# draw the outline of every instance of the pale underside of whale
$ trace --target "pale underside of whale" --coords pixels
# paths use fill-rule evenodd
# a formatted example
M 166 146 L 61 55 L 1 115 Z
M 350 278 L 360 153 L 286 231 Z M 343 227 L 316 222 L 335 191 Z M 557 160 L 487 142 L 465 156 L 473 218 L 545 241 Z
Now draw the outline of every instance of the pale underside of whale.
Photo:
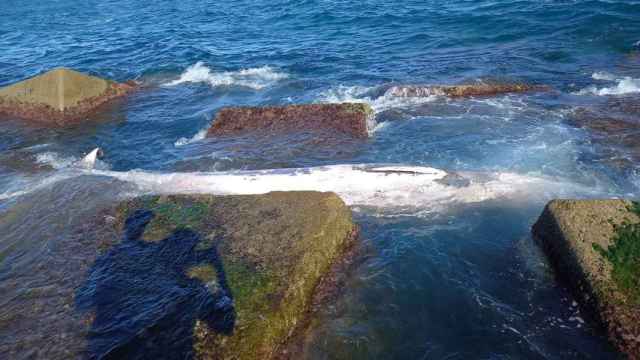
M 195 194 L 202 193 L 219 195 L 244 194 L 262 194 L 274 191 L 312 191 L 335 192 L 349 205 L 381 207 L 402 207 L 433 208 L 452 203 L 475 203 L 498 198 L 523 199 L 545 199 L 578 193 L 593 192 L 597 190 L 559 179 L 502 172 L 449 172 L 431 167 L 415 166 L 394 166 L 363 164 L 334 165 L 317 167 L 262 170 L 251 171 L 164 173 L 137 170 L 125 171 L 116 171 L 92 169 L 100 153 L 99 149 L 95 149 L 73 167 L 60 172 L 57 177 L 50 177 L 40 185 L 47 186 L 53 182 L 72 177 L 84 175 L 108 176 L 135 185 L 142 194 Z M 0 198 L 8 198 L 13 194 L 3 194 Z M 22 195 L 23 191 L 14 195 Z

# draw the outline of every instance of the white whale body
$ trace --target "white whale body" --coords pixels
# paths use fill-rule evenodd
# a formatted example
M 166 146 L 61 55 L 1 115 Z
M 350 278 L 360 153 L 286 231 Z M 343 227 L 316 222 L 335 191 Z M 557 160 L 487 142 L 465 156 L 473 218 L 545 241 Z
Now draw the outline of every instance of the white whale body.
M 107 176 L 135 185 L 141 194 L 188 194 L 239 195 L 262 194 L 274 191 L 312 191 L 335 192 L 349 205 L 378 207 L 382 208 L 407 207 L 435 209 L 451 203 L 475 203 L 498 198 L 546 200 L 554 197 L 571 196 L 577 194 L 597 194 L 598 190 L 559 179 L 504 172 L 449 172 L 431 167 L 413 166 L 358 164 L 335 165 L 315 167 L 247 171 L 162 173 L 138 170 L 124 171 L 111 171 L 96 167 L 99 158 L 104 154 L 97 147 L 73 166 L 61 169 L 55 174 L 30 185 L 28 189 L 13 189 L 0 194 L 0 200 L 26 194 L 59 181 L 83 175 Z
M 450 173 L 436 168 L 413 166 L 336 165 L 317 167 L 250 171 L 173 173 L 158 173 L 142 171 L 119 172 L 94 170 L 92 173 L 116 178 L 123 181 L 134 183 L 143 193 L 166 194 L 194 194 L 203 193 L 219 195 L 240 194 L 261 194 L 273 191 L 328 191 L 337 193 L 348 205 L 358 205 L 380 207 L 436 207 L 443 204 L 454 203 L 474 203 L 502 197 L 536 198 L 556 196 L 586 190 L 581 186 L 552 179 L 511 173 Z

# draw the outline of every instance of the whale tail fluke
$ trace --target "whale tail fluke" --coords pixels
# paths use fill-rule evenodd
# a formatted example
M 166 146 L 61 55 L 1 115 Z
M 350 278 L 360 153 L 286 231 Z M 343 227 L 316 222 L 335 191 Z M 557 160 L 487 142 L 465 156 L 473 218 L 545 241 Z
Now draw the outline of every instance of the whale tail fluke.
M 104 152 L 98 147 L 89 152 L 83 159 L 81 159 L 77 164 L 77 166 L 86 169 L 94 169 L 96 164 L 97 160 L 101 159 L 104 155 Z

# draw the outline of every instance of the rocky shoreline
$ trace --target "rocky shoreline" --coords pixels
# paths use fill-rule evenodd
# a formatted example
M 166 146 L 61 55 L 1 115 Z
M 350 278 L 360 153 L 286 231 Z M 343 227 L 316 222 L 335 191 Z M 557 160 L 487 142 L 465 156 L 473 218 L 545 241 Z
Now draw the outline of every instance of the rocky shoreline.
M 333 301 L 358 253 L 358 229 L 346 204 L 334 193 L 304 192 L 274 192 L 262 195 L 184 195 L 144 196 L 126 200 L 101 214 L 104 220 L 86 240 L 98 248 L 87 249 L 83 261 L 91 264 L 57 289 L 65 309 L 59 310 L 37 294 L 29 294 L 35 311 L 24 310 L 18 315 L 33 323 L 61 311 L 70 330 L 52 341 L 54 349 L 42 357 L 64 358 L 78 356 L 105 358 L 183 356 L 201 359 L 293 359 L 304 357 L 305 338 L 317 309 Z M 613 344 L 630 359 L 640 358 L 640 204 L 623 200 L 555 200 L 549 203 L 531 231 L 540 243 L 561 282 L 569 288 L 584 310 L 603 326 Z M 65 69 L 55 69 L 41 75 L 0 89 L 0 115 L 53 126 L 68 126 L 89 120 L 103 105 L 132 93 L 139 86 L 134 83 L 117 83 Z M 261 136 L 294 132 L 322 132 L 359 139 L 368 139 L 375 116 L 374 110 L 364 102 L 251 107 L 227 107 L 218 111 L 205 136 L 211 138 L 257 133 Z M 618 113 L 608 114 L 580 109 L 569 118 L 569 125 L 590 130 L 595 141 L 610 142 L 617 140 L 638 156 L 638 106 L 625 101 L 615 104 Z M 392 86 L 384 95 L 399 97 L 479 97 L 550 89 L 544 86 L 521 84 L 478 84 L 474 85 Z M 0 350 L 11 356 L 47 337 L 41 334 L 25 336 Z M 399 168 L 370 172 L 418 174 Z M 54 254 L 52 264 L 66 261 L 60 254 Z M 11 324 L 12 317 L 0 321 Z

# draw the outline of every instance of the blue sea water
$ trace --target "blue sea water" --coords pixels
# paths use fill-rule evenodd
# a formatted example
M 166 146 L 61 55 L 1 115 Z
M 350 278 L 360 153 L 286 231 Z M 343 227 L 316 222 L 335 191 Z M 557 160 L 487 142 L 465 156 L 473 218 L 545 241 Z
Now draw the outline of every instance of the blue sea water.
M 640 103 L 640 1 L 506 1 L 233 1 L 53 0 L 47 1 L 3 0 L 0 6 L 0 87 L 61 66 L 121 81 L 135 79 L 144 87 L 128 99 L 112 104 L 97 123 L 68 129 L 41 128 L 12 119 L 0 121 L 0 260 L 0 279 L 27 276 L 46 261 L 45 251 L 65 241 L 65 235 L 45 230 L 60 226 L 109 200 L 73 183 L 43 197 L 29 197 L 32 191 L 50 192 L 49 182 L 96 146 L 107 153 L 101 166 L 115 172 L 177 173 L 292 168 L 342 164 L 398 164 L 486 174 L 513 174 L 556 179 L 562 189 L 552 186 L 521 196 L 434 207 L 418 201 L 393 211 L 375 206 L 353 206 L 367 251 L 336 303 L 324 309 L 305 349 L 305 356 L 316 359 L 371 358 L 390 359 L 600 359 L 617 357 L 600 332 L 578 310 L 568 292 L 557 281 L 528 231 L 548 199 L 558 196 L 639 198 L 638 149 L 596 139 L 590 132 L 567 122 L 579 107 L 605 112 L 612 101 Z M 204 132 L 219 109 L 226 106 L 329 102 L 363 101 L 375 108 L 377 125 L 367 141 L 344 139 L 319 143 L 310 137 L 204 139 Z M 400 100 L 385 93 L 390 86 L 408 84 L 456 84 L 476 82 L 527 82 L 551 87 L 551 91 L 468 99 L 425 98 Z M 52 205 L 19 220 L 11 214 L 40 204 L 45 197 Z M 15 293 L 0 293 L 1 313 L 11 311 Z M 0 330 L 7 338 L 19 338 L 30 326 L 24 323 L 12 333 Z M 110 189 L 114 199 L 132 191 Z

